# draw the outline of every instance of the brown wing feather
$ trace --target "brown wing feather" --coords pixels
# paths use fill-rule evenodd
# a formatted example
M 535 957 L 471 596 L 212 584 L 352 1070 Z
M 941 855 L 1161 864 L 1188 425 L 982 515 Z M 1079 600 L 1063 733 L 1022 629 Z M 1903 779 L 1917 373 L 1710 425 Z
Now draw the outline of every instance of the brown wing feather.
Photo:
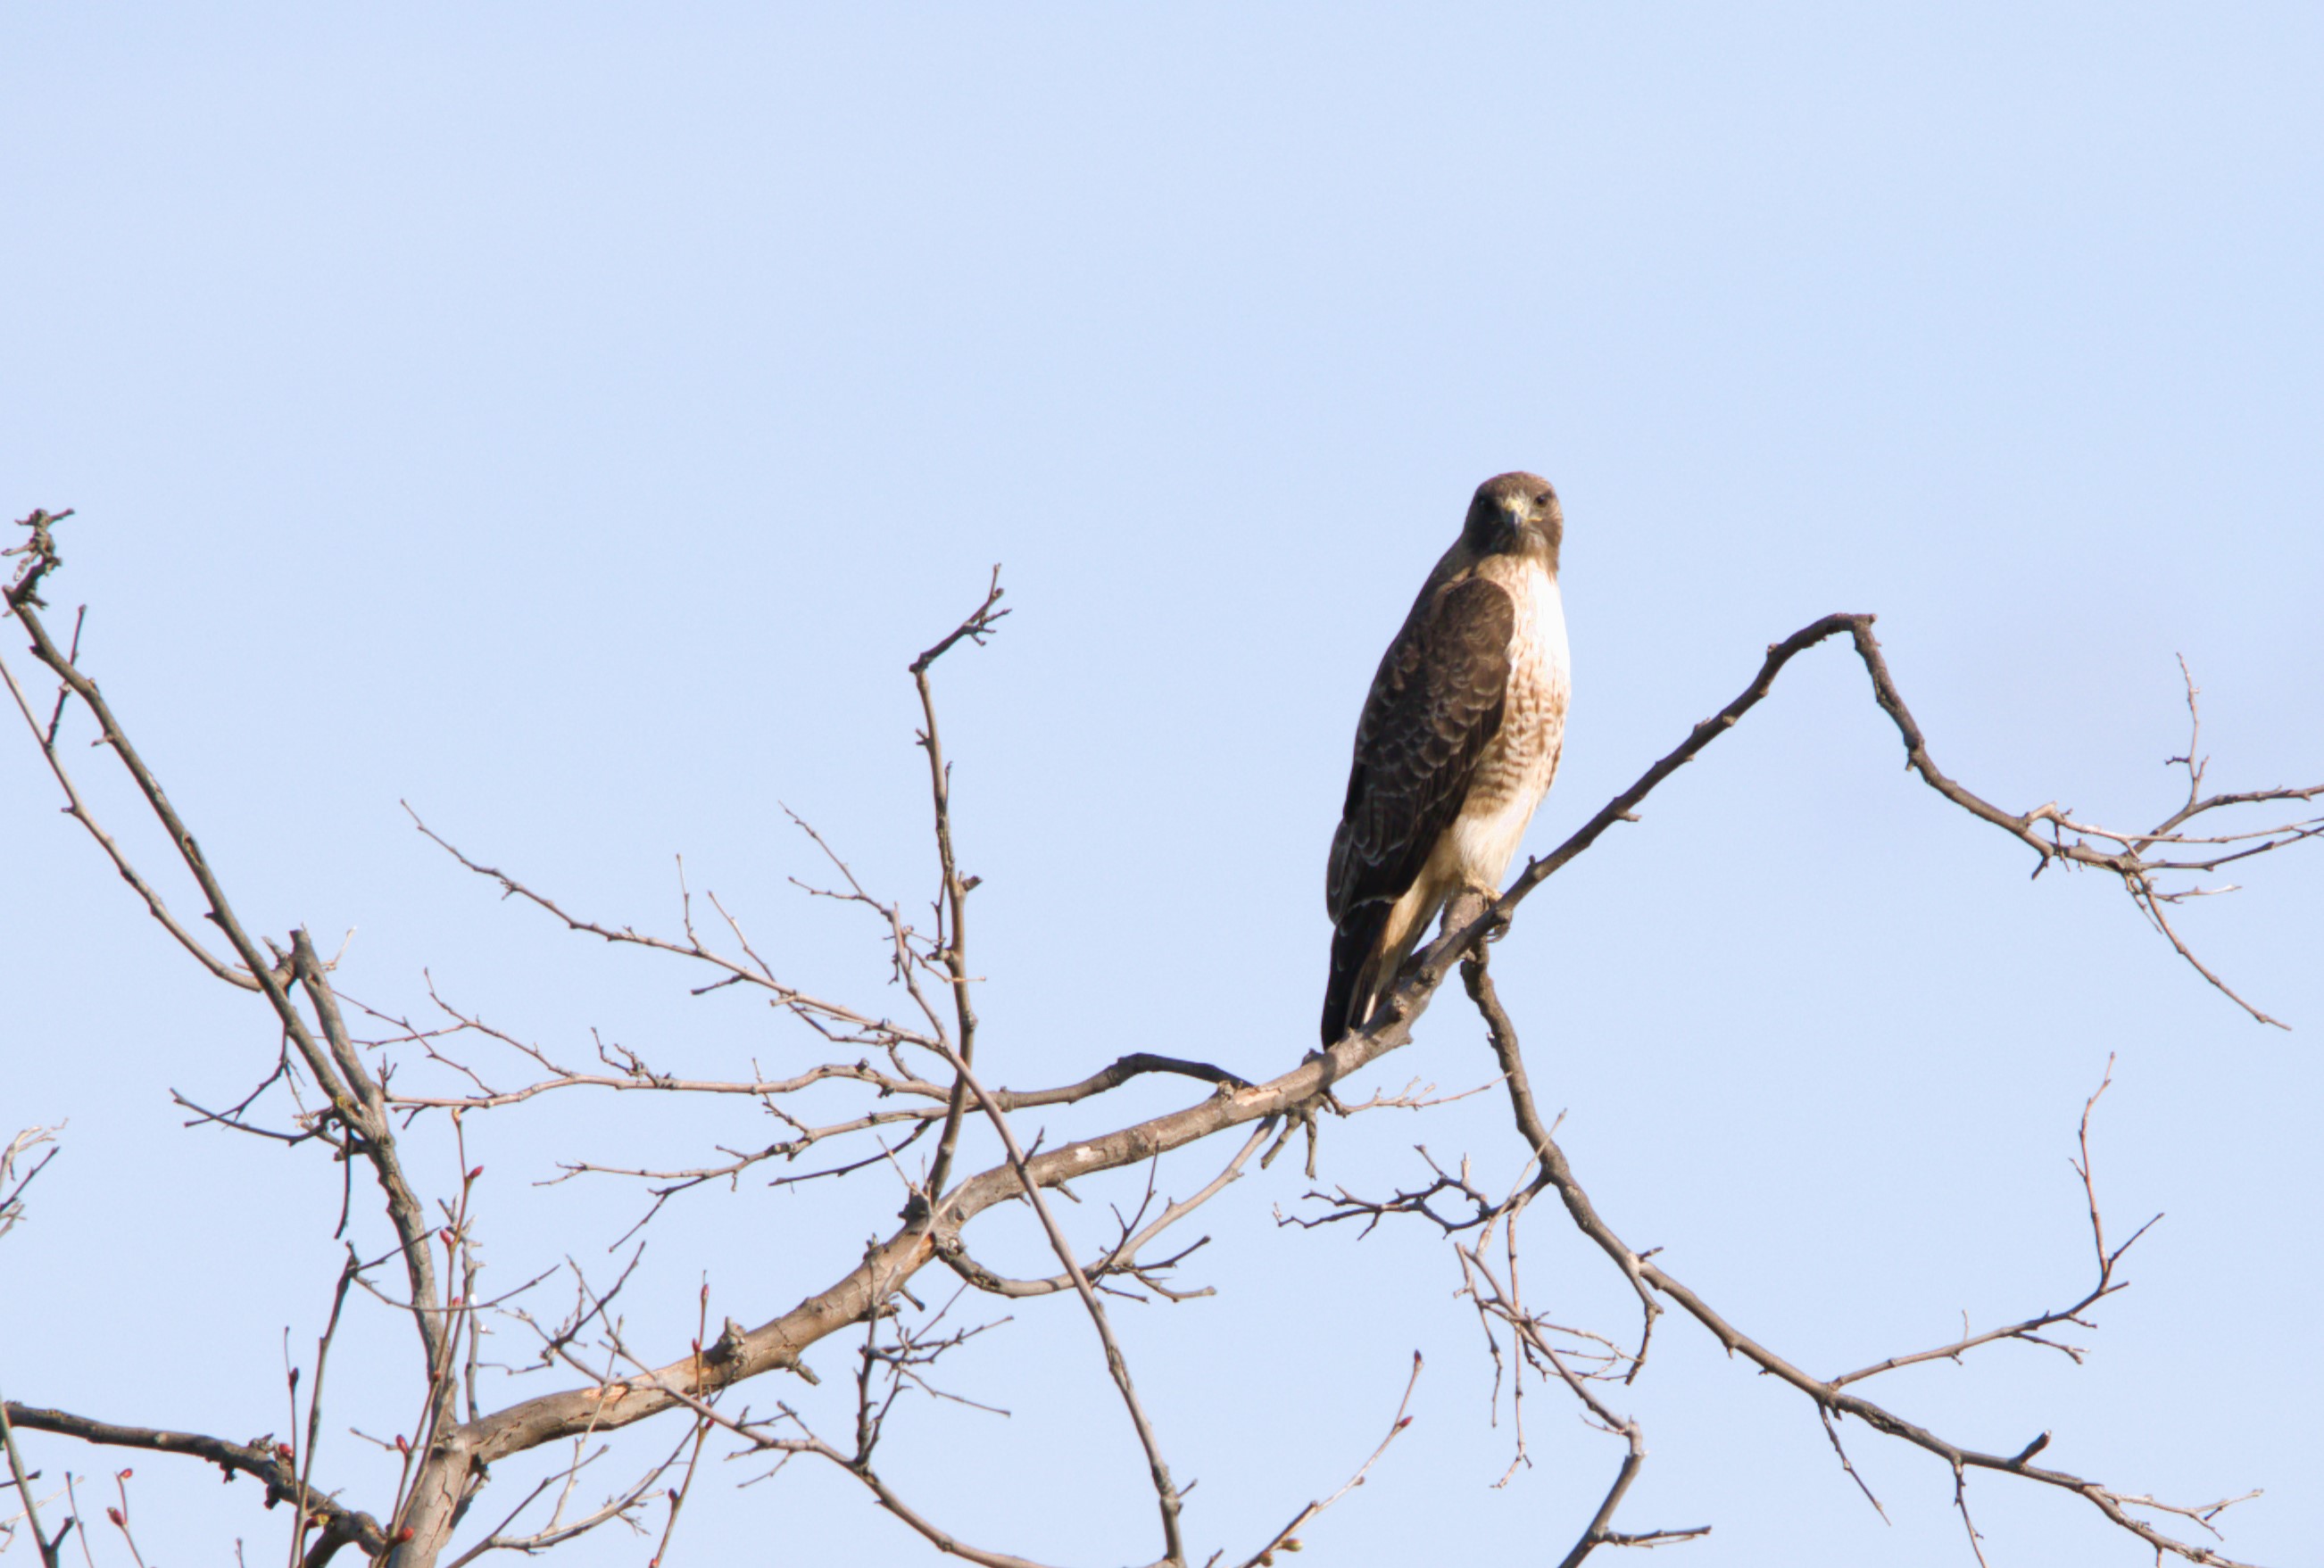
M 1458 816 L 1479 758 L 1502 724 L 1517 607 L 1508 593 L 1490 581 L 1471 576 L 1436 591 L 1406 624 L 1384 658 L 1360 723 L 1343 815 L 1333 844 L 1327 883 L 1327 909 L 1337 925 L 1363 903 L 1398 899 L 1416 880 L 1439 838 Z

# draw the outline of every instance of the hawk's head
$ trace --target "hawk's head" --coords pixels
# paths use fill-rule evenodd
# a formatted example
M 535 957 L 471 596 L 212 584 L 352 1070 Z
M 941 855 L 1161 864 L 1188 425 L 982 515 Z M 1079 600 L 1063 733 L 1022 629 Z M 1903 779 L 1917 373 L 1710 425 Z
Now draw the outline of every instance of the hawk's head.
M 1528 554 L 1538 558 L 1553 573 L 1556 568 L 1563 531 L 1562 508 L 1550 483 L 1528 472 L 1509 472 L 1487 480 L 1476 492 L 1464 522 L 1463 540 L 1478 554 Z

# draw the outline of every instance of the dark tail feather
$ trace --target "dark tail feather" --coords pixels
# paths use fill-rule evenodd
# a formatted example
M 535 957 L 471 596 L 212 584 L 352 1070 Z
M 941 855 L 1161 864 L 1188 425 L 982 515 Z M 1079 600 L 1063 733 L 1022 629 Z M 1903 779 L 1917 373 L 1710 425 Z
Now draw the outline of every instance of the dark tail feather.
M 1380 937 L 1384 935 L 1392 906 L 1387 901 L 1368 901 L 1350 911 L 1335 929 L 1332 948 L 1330 973 L 1321 1021 L 1321 1039 L 1327 1048 L 1368 1019 L 1379 978 Z

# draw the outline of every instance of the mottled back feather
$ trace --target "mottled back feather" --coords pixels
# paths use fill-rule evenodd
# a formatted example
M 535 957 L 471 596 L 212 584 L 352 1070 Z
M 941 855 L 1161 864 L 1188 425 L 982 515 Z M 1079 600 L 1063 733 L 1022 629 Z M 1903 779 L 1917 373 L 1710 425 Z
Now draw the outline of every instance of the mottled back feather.
M 1362 902 L 1397 899 L 1414 884 L 1441 835 L 1460 813 L 1479 758 L 1499 728 L 1511 669 L 1509 650 L 1517 610 L 1509 594 L 1496 584 L 1472 576 L 1425 595 L 1383 659 L 1360 718 L 1342 818 L 1333 839 L 1327 876 L 1327 911 L 1340 924 Z

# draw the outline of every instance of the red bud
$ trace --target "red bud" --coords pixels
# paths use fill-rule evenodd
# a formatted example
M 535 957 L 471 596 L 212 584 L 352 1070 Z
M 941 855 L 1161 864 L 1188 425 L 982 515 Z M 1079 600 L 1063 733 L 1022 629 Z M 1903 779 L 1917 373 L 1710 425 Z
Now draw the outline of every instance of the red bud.
M 467 1171 L 466 1180 L 473 1182 L 481 1177 L 484 1173 L 485 1167 L 481 1164 Z
M 410 1451 L 408 1441 L 402 1434 L 398 1434 L 394 1440 L 394 1445 L 399 1453 L 408 1454 Z
M 119 1508 L 108 1506 L 106 1510 L 108 1519 L 117 1527 L 125 1527 L 124 1517 Z
M 406 1543 L 413 1539 L 415 1532 L 412 1526 L 404 1526 L 398 1531 L 393 1538 L 398 1544 Z
M 124 1480 L 133 1477 L 134 1470 L 130 1468 L 124 1468 L 116 1473 L 116 1480 Z

